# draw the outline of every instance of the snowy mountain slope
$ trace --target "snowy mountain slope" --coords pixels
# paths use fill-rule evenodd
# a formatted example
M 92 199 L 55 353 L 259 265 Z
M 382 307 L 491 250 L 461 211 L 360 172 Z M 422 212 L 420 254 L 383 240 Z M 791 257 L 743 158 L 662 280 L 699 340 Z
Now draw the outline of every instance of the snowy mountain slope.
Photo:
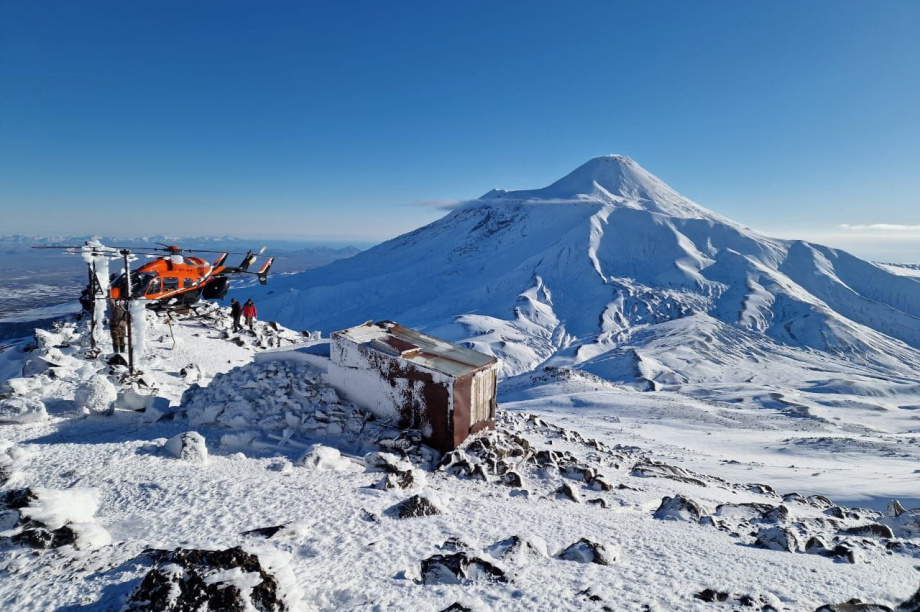
M 849 367 L 865 369 L 871 375 L 920 382 L 920 282 L 837 250 L 804 242 L 770 239 L 716 214 L 683 197 L 627 157 L 609 156 L 593 159 L 549 187 L 528 191 L 492 191 L 433 223 L 346 260 L 277 281 L 260 296 L 261 311 L 291 327 L 328 331 L 372 319 L 394 319 L 457 340 L 503 358 L 506 376 L 521 374 L 546 363 L 586 369 L 616 381 L 634 382 L 637 377 L 654 386 L 669 385 L 674 389 L 705 382 L 746 384 L 747 379 L 759 380 L 760 392 L 782 370 L 779 384 L 794 390 L 810 387 L 829 362 L 845 381 Z M 694 359 L 682 359 L 673 349 L 690 346 L 682 339 L 698 336 Z

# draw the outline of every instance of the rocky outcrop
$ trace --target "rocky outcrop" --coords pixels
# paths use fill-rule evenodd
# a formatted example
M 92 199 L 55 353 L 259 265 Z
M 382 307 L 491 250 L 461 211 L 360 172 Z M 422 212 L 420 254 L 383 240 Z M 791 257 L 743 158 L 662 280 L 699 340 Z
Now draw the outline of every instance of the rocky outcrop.
M 277 580 L 263 568 L 257 556 L 236 547 L 217 551 L 178 548 L 171 551 L 159 550 L 148 553 L 156 563 L 128 598 L 121 612 L 189 612 L 199 610 L 220 610 L 228 612 L 247 612 L 253 609 L 263 612 L 285 612 L 289 609 L 280 592 Z

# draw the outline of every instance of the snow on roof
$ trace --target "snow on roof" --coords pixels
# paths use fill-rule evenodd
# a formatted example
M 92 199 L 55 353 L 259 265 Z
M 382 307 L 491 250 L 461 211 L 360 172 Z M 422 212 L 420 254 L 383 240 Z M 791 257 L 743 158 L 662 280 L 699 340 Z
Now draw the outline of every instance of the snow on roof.
M 382 353 L 401 358 L 432 370 L 454 377 L 459 377 L 498 362 L 496 358 L 400 325 L 390 321 L 383 321 L 376 323 L 368 323 L 333 333 L 333 337 L 343 338 L 368 347 Z

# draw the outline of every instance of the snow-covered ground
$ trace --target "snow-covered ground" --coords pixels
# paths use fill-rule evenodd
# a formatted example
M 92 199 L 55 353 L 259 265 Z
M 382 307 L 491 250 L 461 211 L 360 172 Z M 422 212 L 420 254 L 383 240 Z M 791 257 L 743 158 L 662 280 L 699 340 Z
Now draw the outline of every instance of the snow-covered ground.
M 856 598 L 895 607 L 920 586 L 920 518 L 908 512 L 898 517 L 859 495 L 860 486 L 889 473 L 908 508 L 912 507 L 909 468 L 920 452 L 917 436 L 855 435 L 834 454 L 826 451 L 837 442 L 815 418 L 793 418 L 781 409 L 721 404 L 667 391 L 642 392 L 578 372 L 553 369 L 503 382 L 499 431 L 442 460 L 411 436 L 340 400 L 325 382 L 326 359 L 304 335 L 260 322 L 254 334 L 229 334 L 227 311 L 207 306 L 200 318 L 147 315 L 148 354 L 140 360 L 142 386 L 100 359 L 85 359 L 86 324 L 65 324 L 37 335 L 38 346 L 19 343 L 4 351 L 8 370 L 18 363 L 26 374 L 13 376 L 6 399 L 40 400 L 48 417 L 1 426 L 0 461 L 4 492 L 29 487 L 38 498 L 22 511 L 52 527 L 73 526 L 75 543 L 40 551 L 5 538 L 0 545 L 0 610 L 121 610 L 154 566 L 161 568 L 148 549 L 245 549 L 276 579 L 283 605 L 295 610 L 442 610 L 457 602 L 471 610 L 704 610 L 717 609 L 807 610 Z M 204 580 L 252 593 L 261 578 L 238 570 L 211 571 Z M 111 415 L 102 392 L 89 399 L 80 391 L 100 375 L 119 393 Z M 419 496 L 416 507 L 439 513 L 400 519 L 400 504 Z M 837 504 L 882 508 L 853 511 L 811 494 L 829 494 Z M 881 532 L 859 533 L 865 525 L 880 525 Z M 259 535 L 243 532 L 278 526 Z

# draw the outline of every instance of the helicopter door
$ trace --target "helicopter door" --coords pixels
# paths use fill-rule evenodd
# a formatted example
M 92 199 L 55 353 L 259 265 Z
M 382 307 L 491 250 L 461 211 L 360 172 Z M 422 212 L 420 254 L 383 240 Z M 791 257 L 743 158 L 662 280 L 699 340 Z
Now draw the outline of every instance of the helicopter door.
M 148 296 L 156 294 L 161 292 L 161 283 L 159 278 L 154 278 L 149 284 L 145 293 Z
M 163 279 L 163 291 L 166 292 L 178 290 L 179 286 L 179 279 L 175 277 L 167 277 Z

